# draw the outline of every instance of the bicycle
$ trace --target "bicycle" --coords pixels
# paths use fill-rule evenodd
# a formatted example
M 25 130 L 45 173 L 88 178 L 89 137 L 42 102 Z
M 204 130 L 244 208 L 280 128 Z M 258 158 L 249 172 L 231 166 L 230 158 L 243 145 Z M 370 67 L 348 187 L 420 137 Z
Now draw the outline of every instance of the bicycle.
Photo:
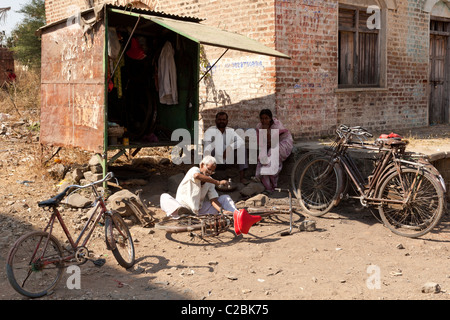
M 90 259 L 96 266 L 101 266 L 105 263 L 104 259 L 92 260 L 87 246 L 93 232 L 100 223 L 104 221 L 107 250 L 111 250 L 118 263 L 125 268 L 133 267 L 135 260 L 135 254 L 132 236 L 126 224 L 118 212 L 107 210 L 104 196 L 95 188 L 99 184 L 105 183 L 114 177 L 110 171 L 103 179 L 84 186 L 74 185 L 69 186 L 60 193 L 52 198 L 38 203 L 39 207 L 51 213 L 49 221 L 43 231 L 34 231 L 21 236 L 13 245 L 8 254 L 6 267 L 7 277 L 11 285 L 18 293 L 31 298 L 38 298 L 51 293 L 61 279 L 64 269 L 70 265 L 81 265 Z M 77 239 L 74 241 L 70 232 L 66 225 L 58 208 L 63 199 L 80 190 L 91 188 L 95 198 L 89 219 L 86 222 Z M 69 243 L 68 247 L 64 248 L 58 239 L 53 235 L 54 226 L 57 219 Z
M 364 207 L 373 206 L 377 208 L 382 221 L 387 228 L 397 235 L 414 238 L 419 237 L 431 231 L 439 222 L 446 207 L 446 203 L 444 195 L 446 191 L 444 181 L 436 168 L 419 155 L 405 153 L 408 142 L 395 135 L 379 137 L 373 144 L 366 141 L 374 136 L 362 127 L 348 127 L 342 124 L 336 131 L 337 137 L 331 147 L 327 148 L 321 153 L 310 154 L 310 159 L 303 169 L 297 185 L 296 195 L 303 210 L 313 216 L 322 216 L 339 204 L 340 200 L 344 197 L 358 199 Z M 372 172 L 366 176 L 360 171 L 351 155 L 347 152 L 349 148 L 377 151 L 378 155 Z M 356 195 L 351 196 L 348 190 L 351 185 Z
M 170 233 L 176 233 L 189 232 L 192 236 L 196 236 L 201 238 L 214 237 L 229 230 L 229 228 L 233 226 L 236 235 L 247 234 L 251 226 L 265 217 L 275 214 L 290 214 L 290 228 L 288 232 L 282 232 L 281 235 L 284 236 L 291 234 L 293 229 L 293 214 L 295 211 L 292 206 L 292 201 L 291 190 L 278 188 L 275 190 L 279 192 L 286 191 L 289 193 L 289 209 L 287 210 L 280 207 L 274 207 L 266 209 L 246 208 L 236 211 L 231 215 L 221 212 L 217 214 L 210 214 L 196 215 L 192 213 L 184 214 L 177 219 L 167 218 L 155 224 L 155 228 Z M 200 231 L 199 235 L 194 231 Z

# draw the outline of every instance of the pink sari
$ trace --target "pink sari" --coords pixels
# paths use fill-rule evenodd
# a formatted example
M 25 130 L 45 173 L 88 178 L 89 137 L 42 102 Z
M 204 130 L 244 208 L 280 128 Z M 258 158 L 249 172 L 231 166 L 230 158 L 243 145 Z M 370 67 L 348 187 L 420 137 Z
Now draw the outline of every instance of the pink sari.
M 257 128 L 258 141 L 260 149 L 260 153 L 256 169 L 256 177 L 258 177 L 268 191 L 272 192 L 277 186 L 279 175 L 282 169 L 283 163 L 289 156 L 291 154 L 293 147 L 293 138 L 291 134 L 282 124 L 277 118 L 273 118 L 274 123 L 270 128 L 272 134 L 278 134 L 279 138 L 278 146 L 272 146 L 268 151 L 266 146 L 263 144 L 263 140 L 261 137 L 262 131 L 262 127 L 261 123 L 258 123 Z M 278 165 L 271 169 L 272 155 L 276 156 L 275 152 L 278 152 Z M 266 158 L 264 150 L 267 150 L 267 156 Z M 263 158 L 265 158 L 263 162 Z

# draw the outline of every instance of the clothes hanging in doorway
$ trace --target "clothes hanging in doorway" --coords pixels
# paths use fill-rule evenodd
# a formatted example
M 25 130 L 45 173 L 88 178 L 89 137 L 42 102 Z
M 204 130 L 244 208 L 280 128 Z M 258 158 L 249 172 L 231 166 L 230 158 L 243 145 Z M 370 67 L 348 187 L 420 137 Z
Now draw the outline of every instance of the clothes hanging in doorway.
M 164 46 L 161 52 L 158 63 L 158 71 L 159 93 L 160 103 L 162 104 L 173 105 L 178 104 L 178 97 L 177 80 L 176 67 L 174 57 L 175 52 L 173 48 L 171 43 L 167 41 Z

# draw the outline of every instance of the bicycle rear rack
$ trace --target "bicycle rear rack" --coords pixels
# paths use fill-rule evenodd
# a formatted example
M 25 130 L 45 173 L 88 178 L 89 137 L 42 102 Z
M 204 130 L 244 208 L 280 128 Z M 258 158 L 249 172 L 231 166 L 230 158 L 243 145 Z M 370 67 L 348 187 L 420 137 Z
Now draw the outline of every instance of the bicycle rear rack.
M 226 232 L 229 228 L 231 224 L 231 218 L 221 214 L 219 215 L 210 214 L 201 216 L 201 237 L 209 237 L 216 236 L 221 233 Z

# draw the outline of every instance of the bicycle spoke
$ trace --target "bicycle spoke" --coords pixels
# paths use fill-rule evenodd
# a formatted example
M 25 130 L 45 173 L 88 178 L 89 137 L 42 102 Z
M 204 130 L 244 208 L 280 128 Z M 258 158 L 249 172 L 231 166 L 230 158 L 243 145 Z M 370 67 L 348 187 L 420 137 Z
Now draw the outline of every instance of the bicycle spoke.
M 306 167 L 303 172 L 299 182 L 298 191 L 301 205 L 309 214 L 317 216 L 324 214 L 330 210 L 334 204 L 334 200 L 337 198 L 340 175 L 338 175 L 337 169 L 333 167 L 328 158 L 319 158 L 310 162 Z
M 113 246 L 111 249 L 115 258 L 119 264 L 125 268 L 129 268 L 134 265 L 135 259 L 135 253 L 134 249 L 133 240 L 129 230 L 126 224 L 121 217 L 119 213 L 115 212 L 105 220 L 105 228 L 106 242 Z
M 17 291 L 26 296 L 31 297 L 38 297 L 47 294 L 56 284 L 61 277 L 63 266 L 60 262 L 62 259 L 62 250 L 56 239 L 52 236 L 47 240 L 48 234 L 44 232 L 33 232 L 24 236 L 18 240 L 11 254 L 8 258 L 7 269 L 8 278 L 11 284 Z
M 428 232 L 437 224 L 442 214 L 442 208 L 443 196 L 437 191 L 439 190 L 438 183 L 435 178 L 427 174 L 419 173 L 415 170 L 409 169 L 402 172 L 401 177 L 397 174 L 392 175 L 385 183 L 380 196 L 384 199 L 389 200 L 403 201 L 403 204 L 386 201 L 381 205 L 379 209 L 384 222 L 395 232 L 401 235 L 412 237 L 419 236 Z

